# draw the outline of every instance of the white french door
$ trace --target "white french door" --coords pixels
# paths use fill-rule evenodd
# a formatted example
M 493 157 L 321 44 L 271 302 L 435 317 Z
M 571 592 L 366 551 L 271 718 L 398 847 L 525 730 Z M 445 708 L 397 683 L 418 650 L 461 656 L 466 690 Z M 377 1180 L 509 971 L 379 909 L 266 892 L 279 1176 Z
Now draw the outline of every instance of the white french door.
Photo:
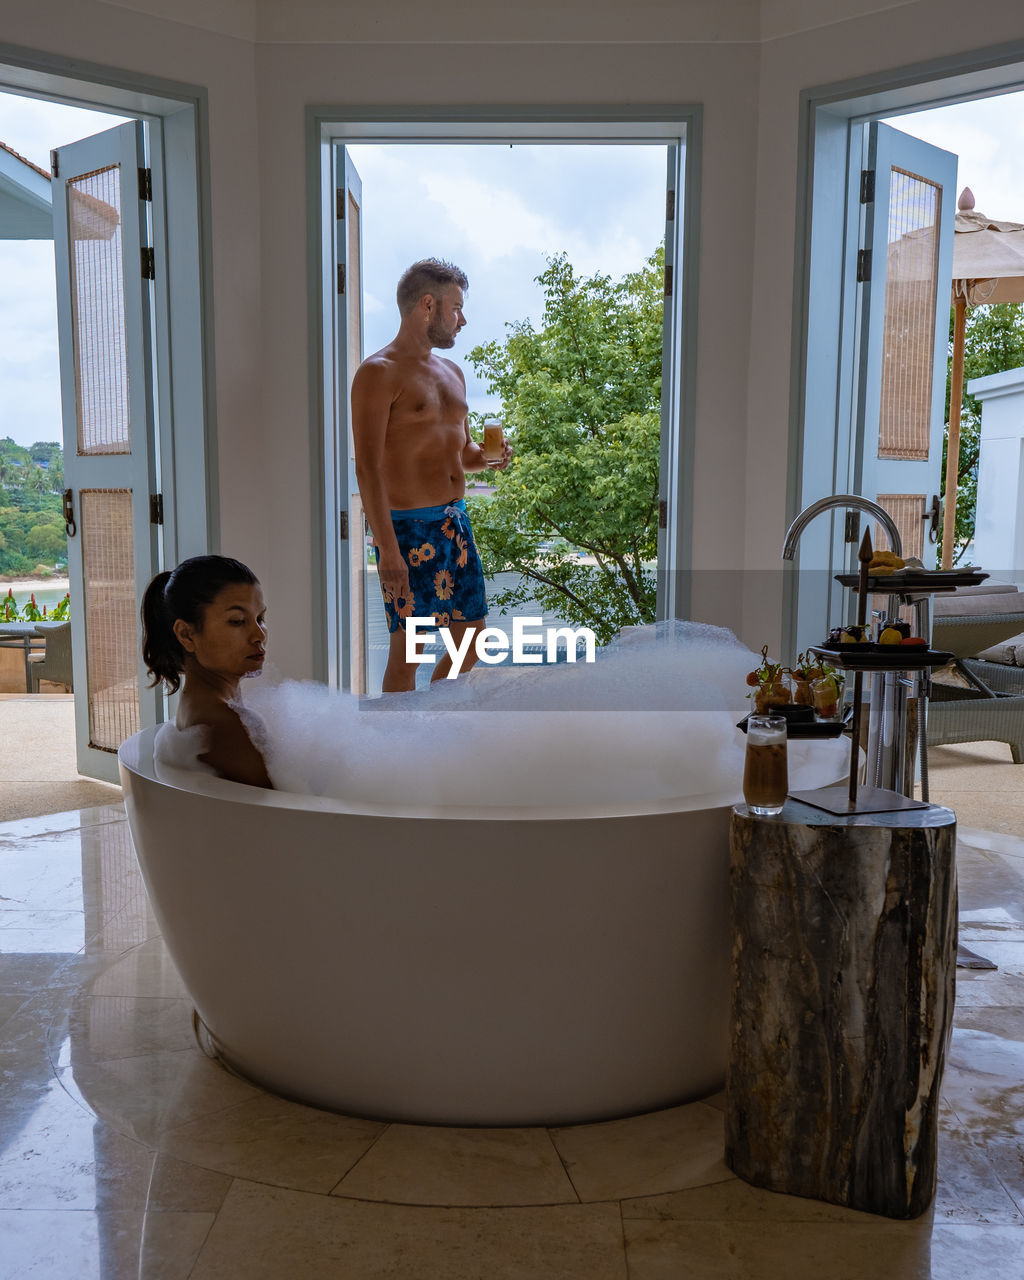
M 810 239 L 801 472 L 791 513 L 833 493 L 854 493 L 879 502 L 894 518 L 906 552 L 929 562 L 932 498 L 939 493 L 951 282 L 957 157 L 882 124 L 856 124 L 823 108 L 816 113 Z M 853 606 L 850 596 L 834 582 L 834 574 L 854 568 L 864 523 L 855 514 L 838 511 L 809 524 L 799 543 L 799 574 L 789 578 L 785 648 L 794 654 L 819 640 Z M 882 530 L 871 528 L 874 545 L 888 545 Z
M 149 689 L 141 667 L 137 605 L 145 586 L 157 570 L 160 499 L 156 481 L 156 429 L 153 380 L 153 277 L 165 267 L 151 240 L 151 177 L 146 162 L 145 125 L 136 120 L 54 151 L 52 188 L 66 491 L 78 769 L 84 775 L 117 782 L 116 750 L 125 737 L 161 718 L 160 689 Z
M 877 502 L 892 515 L 902 536 L 904 554 L 923 558 L 928 568 L 936 567 L 926 558 L 937 528 L 944 418 L 957 165 L 957 157 L 885 125 L 873 122 L 868 128 L 868 160 L 863 188 L 874 197 L 864 202 L 867 212 L 864 243 L 858 255 L 863 286 L 860 367 L 854 467 L 855 491 Z M 878 545 L 879 532 L 872 530 L 873 542 Z
M 344 145 L 332 147 L 332 182 L 327 185 L 329 207 L 324 210 L 325 260 L 334 264 L 329 297 L 334 359 L 325 368 L 325 402 L 334 409 L 325 415 L 324 465 L 326 528 L 328 683 L 359 693 L 366 693 L 365 560 L 364 515 L 355 475 L 350 393 L 352 380 L 363 356 L 362 289 L 362 181 Z

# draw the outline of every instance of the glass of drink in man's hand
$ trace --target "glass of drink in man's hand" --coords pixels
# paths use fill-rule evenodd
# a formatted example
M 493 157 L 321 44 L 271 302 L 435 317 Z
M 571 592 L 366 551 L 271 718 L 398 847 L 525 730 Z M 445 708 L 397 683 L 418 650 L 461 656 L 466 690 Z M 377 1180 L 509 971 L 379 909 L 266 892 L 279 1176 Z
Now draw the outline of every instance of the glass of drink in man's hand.
M 743 789 L 744 798 L 750 811 L 759 816 L 774 816 L 782 811 L 788 791 L 788 776 L 786 720 L 780 716 L 751 714 L 747 719 L 746 750 Z
M 485 422 L 484 427 L 484 433 L 483 450 L 486 463 L 491 466 L 501 463 L 504 457 L 504 450 L 505 446 L 503 430 L 503 425 L 499 422 Z

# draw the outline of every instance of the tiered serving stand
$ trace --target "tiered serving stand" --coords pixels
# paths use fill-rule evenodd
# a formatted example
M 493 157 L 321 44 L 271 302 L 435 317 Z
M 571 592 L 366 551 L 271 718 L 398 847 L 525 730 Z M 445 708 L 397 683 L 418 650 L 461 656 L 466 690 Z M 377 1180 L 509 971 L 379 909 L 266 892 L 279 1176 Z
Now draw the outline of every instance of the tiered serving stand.
M 840 584 L 858 591 L 858 624 L 866 625 L 868 596 L 885 593 L 889 598 L 887 616 L 893 616 L 901 605 L 910 604 L 914 610 L 914 632 L 928 641 L 927 647 L 895 646 L 888 648 L 847 645 L 836 648 L 813 646 L 811 650 L 837 668 L 854 675 L 853 745 L 849 787 L 833 787 L 817 793 L 801 793 L 798 798 L 835 814 L 886 812 L 919 807 L 928 803 L 926 725 L 931 670 L 949 662 L 955 655 L 931 649 L 933 595 L 984 581 L 989 575 L 977 570 L 947 571 L 905 570 L 881 577 L 867 572 L 872 552 L 870 535 L 866 532 L 859 551 L 860 573 L 835 575 Z M 863 699 L 863 674 L 872 676 L 867 751 L 868 764 L 866 786 L 860 786 L 857 779 Z M 909 699 L 915 700 L 917 712 L 917 738 L 921 751 L 922 801 L 914 800 L 915 762 L 907 748 Z

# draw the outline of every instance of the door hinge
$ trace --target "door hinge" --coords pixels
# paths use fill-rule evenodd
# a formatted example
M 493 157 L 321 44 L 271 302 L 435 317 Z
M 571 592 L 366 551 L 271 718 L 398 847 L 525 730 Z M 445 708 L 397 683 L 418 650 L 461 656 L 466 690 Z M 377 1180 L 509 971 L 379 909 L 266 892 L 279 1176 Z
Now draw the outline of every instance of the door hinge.
M 140 251 L 141 259 L 141 274 L 143 279 L 155 280 L 155 256 L 153 247 L 142 247 Z
M 55 178 L 59 177 L 59 170 L 58 151 L 54 149 L 50 151 L 51 176 Z
M 336 220 L 344 220 L 345 216 L 345 191 L 343 187 L 336 190 Z
M 674 221 L 675 215 L 676 194 L 675 189 L 668 189 L 666 196 L 666 221 Z
M 150 495 L 150 523 L 154 525 L 162 525 L 164 520 L 162 494 L 159 493 Z
M 663 499 L 659 500 L 658 513 L 658 525 L 659 529 L 667 529 L 667 513 L 668 515 L 667 501 Z
M 871 280 L 872 250 L 868 249 L 858 249 L 856 279 L 858 283 L 867 282 Z
M 860 203 L 864 204 L 874 202 L 875 198 L 875 190 L 876 170 L 862 170 L 861 174 L 860 193 Z
M 852 510 L 846 512 L 845 519 L 844 538 L 844 542 L 848 544 L 858 544 L 860 535 L 860 517 L 858 511 Z
M 345 295 L 346 277 L 346 270 L 344 264 L 338 264 L 337 271 L 337 291 L 339 295 Z
M 664 279 L 664 296 L 670 299 L 673 295 L 673 266 L 669 264 L 665 266 Z
M 346 510 L 341 510 L 339 520 L 339 536 L 341 541 L 348 541 L 348 514 Z
M 151 202 L 153 197 L 152 194 L 152 170 L 148 167 L 140 167 L 138 170 L 138 184 L 139 200 L 144 201 Z

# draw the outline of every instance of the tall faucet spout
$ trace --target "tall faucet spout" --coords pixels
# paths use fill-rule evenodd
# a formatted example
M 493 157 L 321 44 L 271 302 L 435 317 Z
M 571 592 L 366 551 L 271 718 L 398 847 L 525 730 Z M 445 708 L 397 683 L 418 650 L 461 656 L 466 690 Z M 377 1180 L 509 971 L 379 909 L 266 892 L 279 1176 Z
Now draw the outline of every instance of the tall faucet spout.
M 858 495 L 839 494 L 825 497 L 811 504 L 798 514 L 787 531 L 782 554 L 784 560 L 793 561 L 800 537 L 811 520 L 824 511 L 834 509 L 863 511 L 873 516 L 886 530 L 892 551 L 897 555 L 902 555 L 902 539 L 893 517 L 877 503 Z

